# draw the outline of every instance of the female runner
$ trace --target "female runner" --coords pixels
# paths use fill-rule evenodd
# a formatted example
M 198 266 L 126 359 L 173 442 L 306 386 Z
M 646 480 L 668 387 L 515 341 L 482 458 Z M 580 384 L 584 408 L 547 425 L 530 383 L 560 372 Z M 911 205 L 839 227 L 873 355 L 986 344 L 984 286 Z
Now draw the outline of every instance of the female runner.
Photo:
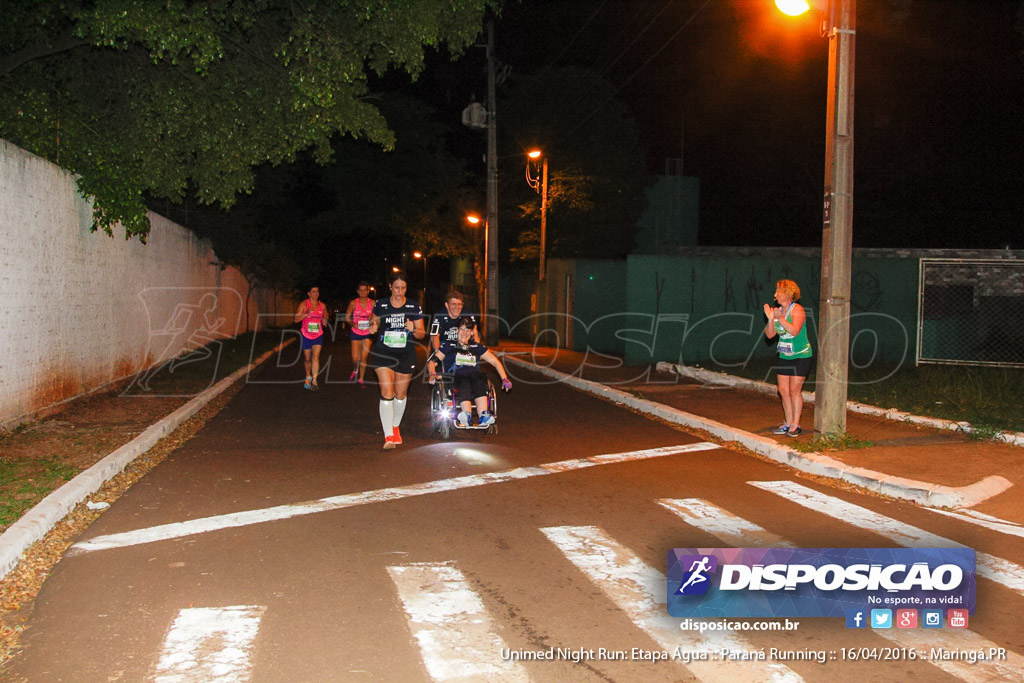
M 406 299 L 407 282 L 403 274 L 397 273 L 391 277 L 389 285 L 391 297 L 378 299 L 375 303 L 369 329 L 372 334 L 378 334 L 377 341 L 370 355 L 369 365 L 374 368 L 380 388 L 380 418 L 385 437 L 384 449 L 389 450 L 403 443 L 399 428 L 406 406 L 408 388 L 417 363 L 416 348 L 411 339 L 423 340 L 426 335 L 422 311 L 418 304 Z
M 319 359 L 323 341 L 324 328 L 329 316 L 328 310 L 323 302 L 319 301 L 319 290 L 318 286 L 312 286 L 307 294 L 308 298 L 299 306 L 294 318 L 295 322 L 301 322 L 301 349 L 304 355 L 305 379 L 304 388 L 308 390 L 318 390 L 317 377 L 319 373 Z
M 372 344 L 372 335 L 370 331 L 370 325 L 373 315 L 374 301 L 369 298 L 369 284 L 362 280 L 357 286 L 358 297 L 351 300 L 345 314 L 345 320 L 350 326 L 350 338 L 352 365 L 353 369 L 348 381 L 357 381 L 360 388 L 365 388 L 364 377 L 368 358 Z

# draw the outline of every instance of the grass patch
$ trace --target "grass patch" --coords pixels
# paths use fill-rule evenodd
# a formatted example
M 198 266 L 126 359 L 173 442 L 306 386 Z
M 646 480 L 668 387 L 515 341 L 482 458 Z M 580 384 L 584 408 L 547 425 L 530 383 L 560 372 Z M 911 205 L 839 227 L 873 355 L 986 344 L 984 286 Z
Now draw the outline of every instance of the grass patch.
M 802 452 L 840 451 L 852 449 L 869 447 L 873 445 L 870 441 L 862 440 L 847 433 L 816 434 L 811 440 L 804 442 L 798 441 L 792 445 L 793 449 Z
M 7 528 L 50 492 L 72 478 L 77 474 L 77 468 L 54 459 L 20 459 L 15 461 L 0 460 L 0 528 Z
M 989 438 L 999 431 L 1024 431 L 1024 369 L 941 365 L 904 366 L 900 367 L 873 365 L 863 368 L 850 367 L 848 394 L 850 400 L 886 408 L 893 408 L 913 414 L 971 423 L 976 429 L 979 438 Z M 774 384 L 773 358 L 755 358 L 743 365 L 729 366 L 703 365 L 708 369 Z M 812 367 L 806 388 L 813 390 L 816 366 Z

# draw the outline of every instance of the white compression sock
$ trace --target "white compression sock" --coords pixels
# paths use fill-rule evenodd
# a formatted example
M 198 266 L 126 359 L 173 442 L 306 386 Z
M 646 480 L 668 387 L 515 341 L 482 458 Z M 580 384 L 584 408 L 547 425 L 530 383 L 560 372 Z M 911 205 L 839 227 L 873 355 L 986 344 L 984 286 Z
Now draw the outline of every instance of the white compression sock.
M 405 410 L 407 402 L 407 399 L 396 399 L 392 402 L 394 403 L 393 418 L 393 426 L 396 427 L 400 426 Z
M 390 399 L 381 399 L 379 405 L 379 411 L 381 422 L 385 437 L 391 436 L 393 431 L 394 400 Z

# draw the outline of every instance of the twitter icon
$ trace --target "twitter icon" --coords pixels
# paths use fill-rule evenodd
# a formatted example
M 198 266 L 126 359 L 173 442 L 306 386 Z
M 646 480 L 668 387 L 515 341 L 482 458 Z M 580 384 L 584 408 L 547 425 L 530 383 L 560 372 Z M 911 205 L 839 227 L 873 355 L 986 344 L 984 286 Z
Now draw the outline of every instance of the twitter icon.
M 889 609 L 872 609 L 870 614 L 871 618 L 871 627 L 875 629 L 887 629 L 892 628 L 892 611 Z

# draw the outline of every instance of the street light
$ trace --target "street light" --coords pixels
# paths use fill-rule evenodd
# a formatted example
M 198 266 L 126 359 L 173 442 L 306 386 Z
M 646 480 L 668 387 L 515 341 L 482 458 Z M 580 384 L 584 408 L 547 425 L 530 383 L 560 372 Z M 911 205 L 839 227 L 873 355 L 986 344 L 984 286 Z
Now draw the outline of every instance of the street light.
M 490 242 L 490 223 L 475 213 L 470 213 L 465 216 L 465 220 L 474 227 L 482 223 L 484 228 L 484 250 L 482 259 L 477 251 L 477 263 L 483 262 L 483 284 L 481 285 L 478 267 L 474 269 L 477 279 L 478 295 L 481 311 L 489 311 L 491 288 L 490 279 L 492 275 L 488 258 Z M 489 342 L 490 336 L 488 330 L 492 327 L 488 316 L 484 316 L 483 323 L 485 340 Z M 495 338 L 497 335 L 497 319 L 495 318 L 494 326 L 495 330 Z M 479 242 L 475 242 L 477 250 L 479 248 Z
M 414 251 L 412 255 L 414 259 L 418 259 L 422 260 L 423 268 L 423 285 L 421 295 L 422 296 L 421 307 L 425 308 L 426 306 L 427 273 L 427 259 L 421 251 Z
M 846 428 L 850 311 L 854 154 L 854 57 L 856 0 L 830 0 L 826 14 L 829 44 L 828 93 L 823 218 L 823 235 L 819 329 L 819 380 L 816 389 L 815 429 L 820 433 L 844 433 Z M 811 6 L 803 0 L 776 0 L 776 6 L 788 14 L 798 2 L 806 12 Z M 826 0 L 811 0 L 816 7 Z
M 548 158 L 538 149 L 533 149 L 527 153 L 528 158 L 535 161 L 543 156 L 542 179 L 532 178 L 530 171 L 530 161 L 526 165 L 526 176 L 528 184 L 541 194 L 541 223 L 539 245 L 539 280 L 543 280 L 546 276 L 546 215 L 548 199 Z

